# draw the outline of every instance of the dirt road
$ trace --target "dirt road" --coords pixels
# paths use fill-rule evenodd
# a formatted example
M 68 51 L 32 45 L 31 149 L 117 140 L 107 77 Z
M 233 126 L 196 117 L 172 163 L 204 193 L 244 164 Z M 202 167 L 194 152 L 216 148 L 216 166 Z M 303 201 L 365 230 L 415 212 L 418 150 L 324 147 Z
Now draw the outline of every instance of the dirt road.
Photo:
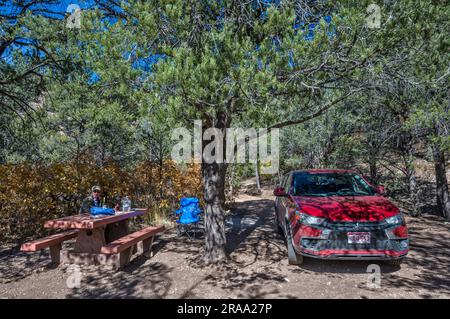
M 411 251 L 401 268 L 381 264 L 381 279 L 379 288 L 371 288 L 367 285 L 368 279 L 367 266 L 374 262 L 354 261 L 321 261 L 307 258 L 302 266 L 289 266 L 286 257 L 286 248 L 283 238 L 276 233 L 274 226 L 273 203 L 268 196 L 256 197 L 242 195 L 227 218 L 228 247 L 231 258 L 229 264 L 220 268 L 204 267 L 201 262 L 203 239 L 189 241 L 184 238 L 177 238 L 174 229 L 168 231 L 159 238 L 155 246 L 155 255 L 150 259 L 139 257 L 121 271 L 115 272 L 97 267 L 82 267 L 79 287 L 69 288 L 74 268 L 48 268 L 49 257 L 47 252 L 28 254 L 18 252 L 16 248 L 4 247 L 0 253 L 0 297 L 5 298 L 390 298 L 450 298 L 449 268 L 450 264 L 450 226 L 437 218 L 408 218 L 411 237 Z

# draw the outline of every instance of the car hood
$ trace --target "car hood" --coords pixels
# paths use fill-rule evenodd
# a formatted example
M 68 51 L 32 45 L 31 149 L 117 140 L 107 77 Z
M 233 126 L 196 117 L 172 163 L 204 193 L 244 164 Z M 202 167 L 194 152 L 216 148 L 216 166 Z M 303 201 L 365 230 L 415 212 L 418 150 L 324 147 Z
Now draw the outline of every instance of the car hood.
M 293 198 L 299 209 L 307 214 L 318 217 L 327 218 L 332 221 L 380 221 L 384 219 L 395 215 L 399 213 L 399 209 L 388 200 L 381 196 L 340 196 L 316 197 L 294 196 Z

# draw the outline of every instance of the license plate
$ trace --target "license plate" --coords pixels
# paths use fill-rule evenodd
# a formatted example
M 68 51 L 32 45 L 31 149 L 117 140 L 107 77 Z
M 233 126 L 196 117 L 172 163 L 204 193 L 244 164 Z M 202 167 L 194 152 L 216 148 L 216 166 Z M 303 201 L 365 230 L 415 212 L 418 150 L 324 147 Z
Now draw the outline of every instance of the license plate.
M 365 244 L 370 243 L 370 233 L 368 232 L 349 232 L 347 233 L 348 239 L 348 243 L 351 244 Z

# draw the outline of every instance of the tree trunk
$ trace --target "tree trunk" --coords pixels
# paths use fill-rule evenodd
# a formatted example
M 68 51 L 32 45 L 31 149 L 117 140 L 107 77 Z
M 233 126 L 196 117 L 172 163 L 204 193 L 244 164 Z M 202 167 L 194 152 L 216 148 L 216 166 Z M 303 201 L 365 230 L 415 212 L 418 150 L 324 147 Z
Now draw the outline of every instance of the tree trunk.
M 450 219 L 450 199 L 448 187 L 448 183 L 446 175 L 446 168 L 445 155 L 438 144 L 433 143 L 432 148 L 435 168 L 436 184 L 437 207 L 440 214 L 447 219 Z
M 225 216 L 224 215 L 225 193 L 225 176 L 227 168 L 227 164 L 223 161 L 220 163 L 215 162 L 211 163 L 207 163 L 203 157 L 202 163 L 203 197 L 205 205 L 205 262 L 208 264 L 212 263 L 217 264 L 227 259 L 226 248 Z M 213 126 L 221 130 L 225 141 L 225 130 L 230 124 L 225 113 L 219 113 Z M 209 142 L 210 141 L 203 141 L 202 151 Z M 223 143 L 223 154 L 226 154 L 225 147 L 227 143 Z M 203 132 L 209 127 L 204 126 Z
M 419 207 L 418 202 L 419 204 L 419 200 L 417 184 L 416 173 L 414 163 L 414 158 L 412 153 L 412 149 L 409 149 L 406 161 L 406 168 L 408 181 L 409 193 L 409 198 L 411 206 L 411 214 L 414 216 L 419 216 L 420 214 Z
M 411 206 L 411 215 L 416 216 L 420 215 L 419 206 L 419 198 L 414 160 L 414 142 L 412 134 L 409 132 L 403 132 L 401 136 L 400 145 L 402 150 L 405 167 L 405 173 L 408 180 L 409 201 Z
M 261 190 L 260 178 L 259 169 L 259 164 L 258 159 L 255 164 L 255 172 L 256 186 L 258 190 Z
M 224 213 L 224 197 L 225 183 L 226 164 L 211 163 L 213 164 L 202 163 L 202 170 L 204 191 L 205 213 L 205 259 L 206 263 L 217 263 L 226 259 L 226 239 Z

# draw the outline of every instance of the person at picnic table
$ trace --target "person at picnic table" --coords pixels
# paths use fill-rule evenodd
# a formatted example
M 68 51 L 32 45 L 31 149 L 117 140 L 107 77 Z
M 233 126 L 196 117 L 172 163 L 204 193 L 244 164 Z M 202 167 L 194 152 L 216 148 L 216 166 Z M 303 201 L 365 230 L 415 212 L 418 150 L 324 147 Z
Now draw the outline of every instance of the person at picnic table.
M 105 204 L 105 200 L 101 195 L 101 187 L 96 185 L 92 187 L 91 191 L 92 191 L 91 195 L 87 197 L 83 200 L 82 205 L 80 209 L 80 214 L 84 213 L 89 214 L 90 212 L 91 207 L 101 207 Z M 116 203 L 114 208 L 117 212 L 120 208 L 120 204 Z

